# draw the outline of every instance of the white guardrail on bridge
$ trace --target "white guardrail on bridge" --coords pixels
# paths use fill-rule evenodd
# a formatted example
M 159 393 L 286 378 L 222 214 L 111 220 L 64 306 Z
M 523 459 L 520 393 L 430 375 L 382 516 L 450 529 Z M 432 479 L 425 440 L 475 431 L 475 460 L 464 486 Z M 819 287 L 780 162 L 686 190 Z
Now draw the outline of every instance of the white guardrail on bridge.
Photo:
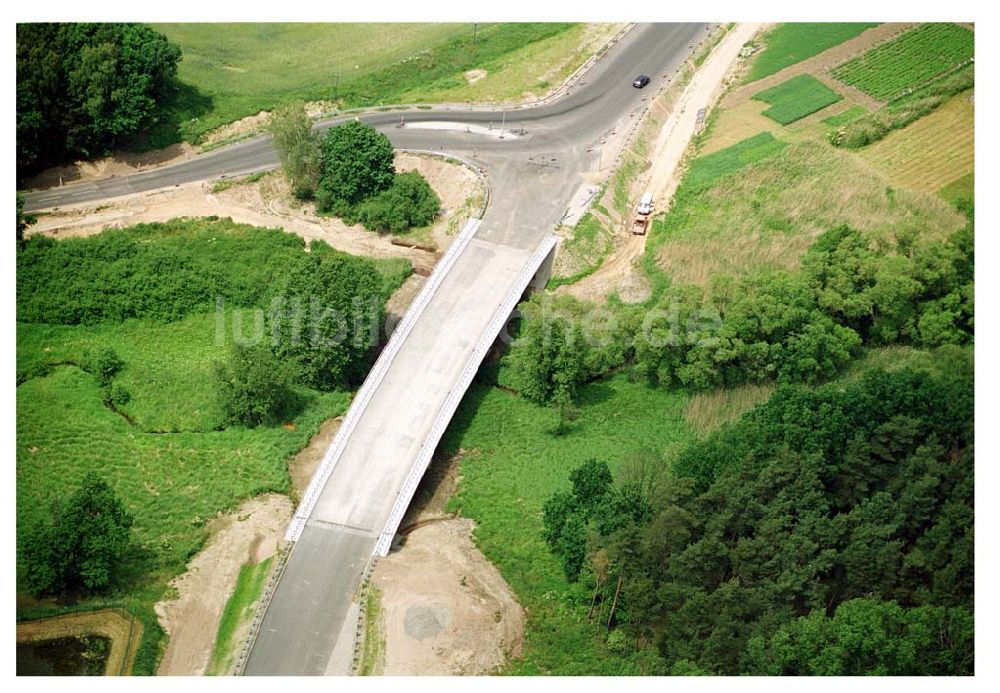
M 387 554 L 397 529 L 438 444 L 477 370 L 535 274 L 559 240 L 555 235 L 548 235 L 537 248 L 523 268 L 514 285 L 501 304 L 470 357 L 458 381 L 449 392 L 428 435 L 422 444 L 418 455 L 403 486 L 374 551 L 374 556 L 383 556 Z
M 416 322 L 457 259 L 474 236 L 480 225 L 480 220 L 474 218 L 469 221 L 441 259 L 415 300 L 393 332 L 388 342 L 355 397 L 341 426 L 305 492 L 285 535 L 286 541 L 297 541 L 319 497 L 352 433 L 372 396 L 381 382 Z

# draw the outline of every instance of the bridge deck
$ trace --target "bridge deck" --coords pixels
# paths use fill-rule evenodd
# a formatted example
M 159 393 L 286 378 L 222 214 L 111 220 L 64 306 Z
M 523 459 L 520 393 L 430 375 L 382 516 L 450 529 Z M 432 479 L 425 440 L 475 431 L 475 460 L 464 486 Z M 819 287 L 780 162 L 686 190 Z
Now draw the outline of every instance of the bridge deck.
M 267 610 L 245 668 L 245 674 L 319 674 L 330 673 L 330 659 L 364 570 L 373 554 L 387 546 L 441 435 L 478 365 L 522 293 L 553 245 L 550 236 L 534 248 L 515 247 L 472 237 L 441 275 L 428 280 L 434 295 L 421 307 L 419 296 L 413 308 L 422 312 L 398 345 L 380 379 L 363 402 L 359 395 L 352 407 L 363 407 L 363 412 L 335 441 L 325 484 L 318 481 L 314 502 L 305 501 L 295 547 Z

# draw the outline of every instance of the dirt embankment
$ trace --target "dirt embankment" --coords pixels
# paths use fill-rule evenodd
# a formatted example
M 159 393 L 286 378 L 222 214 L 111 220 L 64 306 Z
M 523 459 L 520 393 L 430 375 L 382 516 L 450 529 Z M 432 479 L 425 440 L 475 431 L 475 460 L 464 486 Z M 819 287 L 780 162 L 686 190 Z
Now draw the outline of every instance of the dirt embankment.
M 760 24 L 742 23 L 732 28 L 713 50 L 676 101 L 654 140 L 649 158 L 651 165 L 642 176 L 637 189 L 652 191 L 657 210 L 667 210 L 680 179 L 681 165 L 690 142 L 700 126 L 697 114 L 701 108 L 712 108 L 727 84 L 727 78 L 739 63 L 739 51 L 762 28 Z M 635 263 L 644 250 L 646 236 L 629 235 L 616 240 L 616 247 L 598 270 L 576 283 L 561 287 L 560 291 L 587 300 L 602 300 L 609 294 L 624 287 L 641 299 L 642 289 Z
M 131 673 L 133 662 L 141 640 L 143 629 L 141 622 L 112 609 L 103 609 L 96 611 L 84 612 L 25 622 L 17 624 L 17 642 L 36 642 L 63 638 L 96 635 L 108 638 L 111 643 L 104 674 L 111 676 Z
M 209 523 L 210 537 L 206 545 L 188 564 L 188 570 L 170 584 L 176 591 L 176 599 L 160 602 L 155 608 L 161 624 L 170 637 L 158 670 L 159 675 L 202 675 L 209 663 L 222 613 L 237 579 L 241 566 L 247 563 L 257 564 L 273 555 L 279 546 L 293 511 L 292 501 L 287 497 L 277 494 L 267 494 L 247 500 L 235 511 Z
M 373 648 L 383 657 L 381 662 L 368 663 L 371 670 L 390 675 L 483 675 L 497 672 L 510 657 L 520 657 L 526 615 L 497 569 L 479 551 L 472 542 L 473 521 L 445 513 L 445 506 L 460 482 L 457 472 L 459 457 L 436 459 L 427 473 L 401 525 L 404 542 L 377 563 L 370 580 L 380 600 L 378 632 L 385 638 L 384 647 Z
M 475 524 L 469 519 L 458 518 L 429 524 L 410 531 L 402 548 L 379 561 L 372 577 L 372 583 L 381 593 L 382 631 L 385 635 L 384 673 L 388 675 L 480 675 L 498 672 L 508 657 L 520 655 L 524 617 L 523 610 L 498 571 L 477 549 L 470 538 Z

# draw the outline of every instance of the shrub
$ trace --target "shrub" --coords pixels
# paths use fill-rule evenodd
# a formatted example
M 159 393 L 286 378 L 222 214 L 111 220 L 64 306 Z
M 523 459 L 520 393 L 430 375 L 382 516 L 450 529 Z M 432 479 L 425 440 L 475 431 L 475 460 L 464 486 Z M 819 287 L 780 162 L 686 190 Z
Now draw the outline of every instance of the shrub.
M 124 366 L 124 362 L 114 350 L 109 347 L 104 347 L 95 352 L 85 351 L 83 355 L 82 368 L 96 377 L 102 385 L 106 386 L 110 384 L 111 380 Z
M 103 400 L 106 405 L 114 407 L 118 407 L 126 405 L 132 399 L 130 394 L 121 384 L 111 384 L 104 389 Z
M 55 501 L 47 518 L 31 532 L 31 538 L 23 544 L 24 575 L 29 590 L 35 594 L 57 593 L 79 588 L 89 591 L 98 591 L 110 586 L 129 546 L 133 519 L 109 485 L 95 474 L 90 472 L 84 479 L 80 488 L 67 499 Z
M 347 386 L 360 380 L 366 371 L 368 351 L 377 344 L 383 309 L 382 299 L 383 281 L 372 261 L 338 253 L 315 250 L 302 258 L 280 287 L 269 315 L 271 334 L 275 340 L 275 354 L 280 360 L 295 363 L 300 382 L 316 389 L 331 390 Z
M 343 216 L 361 202 L 387 189 L 392 185 L 395 172 L 393 147 L 388 138 L 369 125 L 360 121 L 350 121 L 330 129 L 323 140 L 322 145 L 319 186 L 316 195 L 319 210 Z
M 441 203 L 438 196 L 419 172 L 412 171 L 396 175 L 391 187 L 361 204 L 357 211 L 357 216 L 367 229 L 380 232 L 402 233 L 410 228 L 429 225 L 440 212 Z
M 290 365 L 279 361 L 267 345 L 243 346 L 237 344 L 232 347 L 227 363 L 214 365 L 220 405 L 226 417 L 226 422 L 250 426 L 277 423 L 294 412 L 296 397 L 291 387 L 292 373 Z

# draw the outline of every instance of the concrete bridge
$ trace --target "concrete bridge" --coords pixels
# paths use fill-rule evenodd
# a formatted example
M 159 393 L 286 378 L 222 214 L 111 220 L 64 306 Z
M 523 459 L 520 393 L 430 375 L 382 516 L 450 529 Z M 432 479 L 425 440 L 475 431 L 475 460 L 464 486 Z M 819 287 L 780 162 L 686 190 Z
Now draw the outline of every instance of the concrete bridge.
M 286 536 L 291 547 L 276 587 L 270 592 L 241 666 L 243 674 L 346 674 L 351 660 L 357 621 L 355 595 L 372 557 L 385 554 L 434 450 L 482 360 L 531 281 L 554 251 L 554 231 L 572 198 L 599 166 L 601 143 L 611 141 L 626 144 L 624 135 L 638 121 L 657 87 L 672 78 L 710 28 L 707 24 L 637 25 L 590 66 L 558 99 L 528 109 L 442 109 L 407 111 L 403 128 L 397 112 L 359 116 L 387 133 L 396 147 L 452 152 L 474 161 L 487 172 L 493 199 L 483 219 L 469 222 L 445 254 L 395 331 L 352 404 L 342 426 L 304 496 Z M 267 138 L 257 138 L 174 165 L 121 178 L 31 193 L 25 202 L 28 211 L 276 167 L 276 158 Z M 640 91 L 630 85 L 638 73 L 653 76 L 653 84 Z M 496 127 L 516 130 L 516 138 L 491 136 Z

